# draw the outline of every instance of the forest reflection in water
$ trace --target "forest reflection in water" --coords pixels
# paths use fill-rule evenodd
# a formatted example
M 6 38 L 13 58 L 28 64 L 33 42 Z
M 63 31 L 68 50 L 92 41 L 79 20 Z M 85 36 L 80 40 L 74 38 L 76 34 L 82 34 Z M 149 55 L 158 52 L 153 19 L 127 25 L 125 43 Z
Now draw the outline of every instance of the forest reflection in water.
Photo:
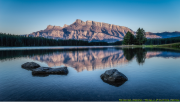
M 100 48 L 72 49 L 60 49 L 36 50 L 16 50 L 0 51 L 0 61 L 13 60 L 17 58 L 28 58 L 42 62 L 45 62 L 49 67 L 62 66 L 72 67 L 76 69 L 79 73 L 85 69 L 89 71 L 97 69 L 103 69 L 108 67 L 112 67 L 118 65 L 122 65 L 127 64 L 134 59 L 138 62 L 136 63 L 141 64 L 145 63 L 145 59 L 147 58 L 156 57 L 165 57 L 163 58 L 171 57 L 175 58 L 180 57 L 180 52 L 175 50 L 160 49 L 156 49 L 134 48 L 119 48 L 116 47 L 112 48 Z
M 137 63 L 142 64 L 145 62 L 147 51 L 143 48 L 134 48 L 136 49 L 129 48 L 125 48 L 127 49 L 123 49 L 123 53 L 125 57 L 128 61 L 131 61 L 136 55 L 136 59 Z

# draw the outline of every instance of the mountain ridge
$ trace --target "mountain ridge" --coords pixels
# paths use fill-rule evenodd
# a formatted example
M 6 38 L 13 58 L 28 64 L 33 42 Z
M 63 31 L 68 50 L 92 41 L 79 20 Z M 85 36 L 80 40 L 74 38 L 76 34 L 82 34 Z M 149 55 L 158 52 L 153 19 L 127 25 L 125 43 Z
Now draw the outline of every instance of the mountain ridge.
M 70 25 L 66 25 L 66 23 L 63 27 L 57 26 L 48 25 L 46 29 L 31 33 L 26 36 L 41 37 L 57 39 L 68 39 L 83 40 L 90 41 L 94 40 L 101 41 L 106 40 L 109 42 L 113 42 L 117 41 L 122 40 L 125 35 L 128 31 L 134 34 L 136 33 L 132 30 L 128 28 L 123 26 L 119 26 L 111 24 L 100 22 L 91 21 L 87 21 L 85 22 L 79 19 L 78 18 L 75 22 Z
M 61 39 L 65 40 L 69 39 L 80 40 L 89 41 L 89 42 L 93 41 L 97 41 L 112 42 L 119 41 L 123 40 L 123 38 L 128 31 L 135 35 L 136 34 L 134 31 L 127 27 L 111 24 L 106 23 L 102 22 L 90 21 L 89 20 L 85 22 L 79 19 L 76 19 L 76 21 L 69 25 L 66 25 L 66 23 L 63 27 L 59 26 L 56 26 L 48 25 L 46 29 L 31 33 L 32 34 L 27 34 L 26 36 L 38 37 L 42 37 L 54 39 Z M 156 33 L 146 32 L 146 37 L 149 38 L 164 38 L 180 36 L 180 32 L 176 31 L 177 32 L 168 33 L 170 32 Z
M 146 32 L 146 37 L 148 38 L 150 36 L 156 35 L 157 37 L 155 38 L 167 38 L 176 37 L 180 36 L 180 32 L 176 31 L 174 32 L 164 32 L 158 33 Z

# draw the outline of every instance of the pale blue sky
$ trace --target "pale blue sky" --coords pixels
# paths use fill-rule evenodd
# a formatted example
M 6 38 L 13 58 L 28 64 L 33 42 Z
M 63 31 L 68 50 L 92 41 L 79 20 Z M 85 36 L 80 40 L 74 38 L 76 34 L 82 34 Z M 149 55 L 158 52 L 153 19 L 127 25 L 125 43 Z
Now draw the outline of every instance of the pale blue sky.
M 170 31 L 168 32 L 176 31 L 180 31 L 180 0 L 0 0 L 0 32 L 6 33 L 19 34 L 28 34 L 37 31 L 45 29 L 49 25 L 63 26 L 65 24 L 69 25 L 73 23 L 76 19 L 80 19 L 84 21 L 90 20 L 123 26 L 125 26 L 135 31 L 140 27 L 145 29 L 146 32 L 159 32 Z

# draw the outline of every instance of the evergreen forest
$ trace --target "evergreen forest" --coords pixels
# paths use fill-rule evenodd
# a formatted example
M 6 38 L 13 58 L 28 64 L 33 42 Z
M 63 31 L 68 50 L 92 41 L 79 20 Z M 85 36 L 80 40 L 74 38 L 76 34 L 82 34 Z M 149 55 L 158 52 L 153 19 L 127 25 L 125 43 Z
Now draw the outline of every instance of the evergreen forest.
M 59 40 L 54 39 L 50 39 L 41 37 L 28 37 L 20 35 L 15 35 L 3 33 L 0 33 L 0 45 L 1 47 L 5 46 L 3 47 L 10 46 L 8 47 L 17 46 L 100 46 L 117 45 L 121 45 L 122 43 L 122 41 L 118 41 L 113 43 L 101 42 L 91 42 L 80 40 L 65 40 L 57 39 Z

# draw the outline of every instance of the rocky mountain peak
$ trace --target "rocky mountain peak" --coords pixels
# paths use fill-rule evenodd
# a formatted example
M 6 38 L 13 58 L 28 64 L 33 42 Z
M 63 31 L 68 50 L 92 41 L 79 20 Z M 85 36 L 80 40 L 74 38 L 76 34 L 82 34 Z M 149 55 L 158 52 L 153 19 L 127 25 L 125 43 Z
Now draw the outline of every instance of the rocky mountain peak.
M 116 25 L 100 22 L 92 21 L 88 20 L 85 22 L 79 19 L 75 19 L 77 20 L 73 23 L 75 23 L 83 25 L 94 26 L 103 27 L 110 28 L 117 29 L 117 27 L 121 27 Z
M 76 21 L 70 25 L 66 25 L 66 24 L 62 27 L 58 26 L 48 25 L 46 29 L 31 33 L 30 36 L 39 37 L 51 38 L 56 39 L 70 39 L 92 41 L 100 41 L 113 42 L 122 40 L 122 39 L 128 31 L 132 32 L 134 35 L 134 31 L 126 27 L 120 26 L 115 25 L 101 22 L 91 21 L 85 21 L 85 22 L 80 19 L 76 19 Z
M 86 25 L 86 22 L 83 21 L 79 19 L 76 19 L 75 23 L 78 24 L 82 25 Z
M 64 24 L 63 28 L 70 26 L 65 24 Z
M 47 30 L 53 29 L 53 26 L 52 25 L 48 25 L 46 29 Z
M 46 29 L 44 30 L 61 30 L 62 28 L 63 27 L 57 26 L 48 25 Z
M 125 35 L 128 31 L 132 33 L 133 34 L 135 34 L 135 32 L 130 29 L 126 27 L 112 24 L 104 23 L 105 22 L 87 21 L 83 21 L 80 19 L 76 19 L 76 21 L 70 25 L 66 25 L 66 24 L 62 27 L 58 26 L 48 25 L 46 29 L 31 33 L 27 36 L 40 37 L 50 38 L 57 39 L 71 39 L 78 40 L 95 41 L 101 41 L 110 42 L 121 41 Z M 180 36 L 180 34 L 179 32 L 165 33 L 155 33 L 147 32 L 146 35 L 147 38 L 164 38 L 169 37 L 173 35 L 173 37 L 178 36 Z
M 104 28 L 111 30 L 112 28 L 112 30 L 116 30 L 120 29 L 118 30 L 123 29 L 128 30 L 134 34 L 136 33 L 134 32 L 130 29 L 126 27 L 122 26 L 114 25 L 115 24 L 110 24 L 102 22 L 91 21 L 89 20 L 85 21 L 85 22 L 79 19 L 75 19 L 77 20 L 71 25 L 75 24 L 83 26 L 90 26 Z

